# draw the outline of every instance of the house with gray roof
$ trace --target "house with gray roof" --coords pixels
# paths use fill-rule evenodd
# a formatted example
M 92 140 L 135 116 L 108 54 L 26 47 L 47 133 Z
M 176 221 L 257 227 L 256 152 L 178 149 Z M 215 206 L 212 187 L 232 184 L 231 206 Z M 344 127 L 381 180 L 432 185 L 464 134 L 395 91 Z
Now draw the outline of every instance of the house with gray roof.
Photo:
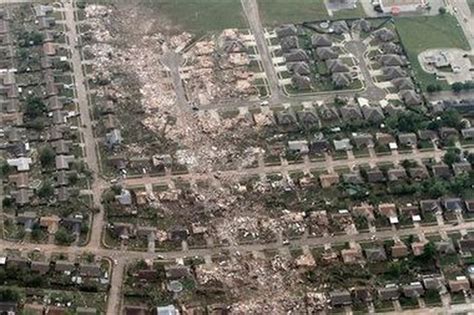
M 352 135 L 352 140 L 354 144 L 357 148 L 369 147 L 373 146 L 373 137 L 371 134 L 367 133 L 358 133 Z
M 452 176 L 451 170 L 450 170 L 449 166 L 443 163 L 441 163 L 439 164 L 433 165 L 432 168 L 433 176 L 444 179 L 450 179 Z
M 472 169 L 472 167 L 470 163 L 466 161 L 461 162 L 453 163 L 452 167 L 454 172 L 456 176 L 463 174 L 469 173 Z
M 381 41 L 383 42 L 387 42 L 392 41 L 396 38 L 395 34 L 393 31 L 388 29 L 384 27 L 379 29 L 373 33 L 375 37 L 376 38 Z
M 286 62 L 290 62 L 309 61 L 309 57 L 304 49 L 294 49 L 289 52 L 284 54 L 283 57 L 285 58 Z
M 368 248 L 364 249 L 364 251 L 366 258 L 368 262 L 378 262 L 387 260 L 387 257 L 385 251 L 383 247 L 378 247 L 376 248 Z
M 378 123 L 382 122 L 385 118 L 385 116 L 381 107 L 379 106 L 362 106 L 362 112 L 365 120 L 370 121 L 368 122 Z
M 403 90 L 399 92 L 399 96 L 402 101 L 407 105 L 420 105 L 422 102 L 421 96 L 418 94 L 413 90 Z
M 330 302 L 333 307 L 337 307 L 350 305 L 352 304 L 352 300 L 350 292 L 346 290 L 342 290 L 338 291 L 333 291 L 329 293 L 329 298 Z
M 416 298 L 424 295 L 425 291 L 421 283 L 419 282 L 415 282 L 410 284 L 402 286 L 402 291 L 404 296 L 410 298 Z
M 114 147 L 118 146 L 122 143 L 123 139 L 121 135 L 121 131 L 118 129 L 113 129 L 113 130 L 106 134 L 106 145 L 109 149 L 113 149 Z
M 54 149 L 56 154 L 59 155 L 65 155 L 69 154 L 70 150 L 70 148 L 73 143 L 71 140 L 67 140 L 61 139 L 52 142 L 51 145 Z
M 311 74 L 311 72 L 310 67 L 308 63 L 303 61 L 299 61 L 301 62 L 295 62 L 287 63 L 287 67 L 289 71 L 289 72 L 301 75 L 307 75 Z
M 400 180 L 405 179 L 407 178 L 407 174 L 405 169 L 402 167 L 395 167 L 397 168 L 392 168 L 388 170 L 387 171 L 387 177 L 389 181 L 396 181 Z
M 363 118 L 362 112 L 358 106 L 354 105 L 346 105 L 340 108 L 340 110 L 341 116 L 343 120 L 347 122 L 357 120 L 362 120 Z
M 300 123 L 307 125 L 318 125 L 319 123 L 319 119 L 315 110 L 308 109 L 304 109 L 302 110 L 297 112 L 297 116 Z
M 414 89 L 414 85 L 410 78 L 408 77 L 402 77 L 391 80 L 391 82 L 393 85 L 397 90 L 397 91 L 406 90 L 412 90 Z
M 284 24 L 286 25 L 282 25 L 276 28 L 275 31 L 278 37 L 281 38 L 289 36 L 296 36 L 298 32 L 297 29 L 297 27 L 293 24 Z
M 297 49 L 299 48 L 299 44 L 298 37 L 296 36 L 289 36 L 281 39 L 280 42 L 281 50 L 285 53 L 287 53 L 291 51 L 292 50 Z
M 383 67 L 382 69 L 384 80 L 390 81 L 396 79 L 406 77 L 407 75 L 406 71 L 404 70 L 399 66 L 386 66 L 388 67 Z
M 435 247 L 438 253 L 442 254 L 443 255 L 447 255 L 456 253 L 456 249 L 455 249 L 453 241 L 450 239 L 446 239 L 448 240 L 442 240 L 434 242 Z
M 307 154 L 309 152 L 308 141 L 306 140 L 291 140 L 293 141 L 288 141 L 288 150 L 291 152 L 303 154 Z
M 336 53 L 331 47 L 327 47 L 320 47 L 316 48 L 316 55 L 319 60 L 323 60 L 334 59 L 338 57 L 338 53 Z
M 330 73 L 347 72 L 350 72 L 350 68 L 339 59 L 330 59 L 325 61 L 326 65 L 327 68 Z
M 33 261 L 31 263 L 31 271 L 38 274 L 43 275 L 44 275 L 49 272 L 50 268 L 50 264 L 49 262 Z
M 453 212 L 458 212 L 463 210 L 463 203 L 461 199 L 459 198 L 447 198 L 443 200 L 443 206 L 446 211 Z
M 421 180 L 429 178 L 429 174 L 425 166 L 417 166 L 416 167 L 412 167 L 408 169 L 408 172 L 411 178 L 415 180 Z
M 310 141 L 310 151 L 314 153 L 321 154 L 328 151 L 330 147 L 329 143 L 322 133 L 316 133 Z
M 371 32 L 372 28 L 371 22 L 367 20 L 362 18 L 362 19 L 355 21 L 354 24 L 355 25 L 360 28 L 360 30 L 366 33 L 367 33 Z
M 417 145 L 417 137 L 415 133 L 402 133 L 398 135 L 398 141 L 401 145 L 408 146 L 412 147 Z
M 352 147 L 350 139 L 346 138 L 339 140 L 333 140 L 333 144 L 336 151 L 345 151 L 352 150 L 353 147 Z
M 311 79 L 309 76 L 301 75 L 295 73 L 295 74 L 292 75 L 291 80 L 293 87 L 299 90 L 311 90 L 312 84 Z
M 19 189 L 11 192 L 11 195 L 15 201 L 16 204 L 20 206 L 23 206 L 30 203 L 30 199 L 32 198 L 34 194 L 32 190 L 25 188 L 21 188 Z
M 56 197 L 59 202 L 63 202 L 68 200 L 70 196 L 69 188 L 64 186 L 61 186 L 55 189 L 55 193 Z
M 384 54 L 400 54 L 403 52 L 401 46 L 396 44 L 392 42 L 386 42 L 379 46 Z
M 324 105 L 318 107 L 319 118 L 320 117 L 325 121 L 332 121 L 339 120 L 339 114 L 335 106 L 329 106 L 325 104 L 322 104 Z
M 292 109 L 287 109 L 289 110 L 281 111 L 275 113 L 276 120 L 279 125 L 293 125 L 297 124 L 297 119 L 295 114 Z
M 442 139 L 445 139 L 453 137 L 458 137 L 459 135 L 459 133 L 457 129 L 450 127 L 443 127 L 439 129 L 439 134 Z
M 16 217 L 16 223 L 24 226 L 24 230 L 28 233 L 32 231 L 33 226 L 38 220 L 37 214 L 36 213 L 31 211 L 27 211 L 20 214 Z
M 427 140 L 431 141 L 437 139 L 438 139 L 438 135 L 436 131 L 427 129 L 423 130 L 418 130 L 417 133 L 419 139 L 422 140 Z
M 66 113 L 62 112 L 64 111 L 57 110 L 52 112 L 52 123 L 55 125 L 62 125 L 66 123 Z
M 50 98 L 49 98 L 47 102 L 48 104 L 48 110 L 51 111 L 59 111 L 63 110 L 64 106 L 63 102 L 62 102 L 58 96 L 54 96 Z
M 344 183 L 355 184 L 363 184 L 363 179 L 358 171 L 354 171 L 354 172 L 342 174 L 343 181 Z
M 349 27 L 346 21 L 342 20 L 338 20 L 340 21 L 335 21 L 331 24 L 331 28 L 335 34 L 341 35 L 341 34 L 350 32 L 349 31 Z
M 380 299 L 385 301 L 394 300 L 398 300 L 399 296 L 400 296 L 400 292 L 398 287 L 394 285 L 395 286 L 388 286 L 383 288 L 379 288 L 378 290 L 378 294 Z
M 465 128 L 461 130 L 461 132 L 463 139 L 474 139 L 474 127 L 470 127 L 472 128 Z
M 327 35 L 313 34 L 311 37 L 311 43 L 313 47 L 327 47 L 332 46 L 332 42 L 328 37 Z
M 385 182 L 386 180 L 386 179 L 383 173 L 380 169 L 376 168 L 372 169 L 371 169 L 366 172 L 367 174 L 367 179 L 369 183 L 376 183 Z
M 403 66 L 406 64 L 406 60 L 399 55 L 393 54 L 386 54 L 378 56 L 377 60 L 381 65 L 386 67 L 393 66 Z
M 57 170 L 67 170 L 70 168 L 70 164 L 74 162 L 74 156 L 70 155 L 57 155 L 55 158 L 56 171 Z
M 69 185 L 69 175 L 66 171 L 62 170 L 61 170 L 54 175 L 56 179 L 56 185 L 59 186 L 65 186 Z
M 352 78 L 350 73 L 346 72 L 338 72 L 336 73 L 332 73 L 331 78 L 332 82 L 336 88 L 344 88 L 349 87 L 352 82 Z

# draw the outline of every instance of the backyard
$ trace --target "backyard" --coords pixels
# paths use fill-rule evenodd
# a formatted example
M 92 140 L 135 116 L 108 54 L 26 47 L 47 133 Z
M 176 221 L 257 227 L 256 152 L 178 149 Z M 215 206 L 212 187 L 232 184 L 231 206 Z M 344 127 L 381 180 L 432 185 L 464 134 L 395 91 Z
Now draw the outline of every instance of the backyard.
M 430 74 L 423 71 L 418 61 L 418 54 L 428 49 L 439 48 L 458 48 L 466 50 L 470 49 L 462 29 L 459 25 L 456 18 L 449 14 L 433 16 L 424 16 L 405 18 L 399 18 L 395 20 L 396 26 L 402 43 L 407 53 L 409 59 L 412 65 L 417 79 L 424 90 L 430 84 L 440 84 L 445 89 L 449 88 L 446 82 L 436 80 L 434 74 Z

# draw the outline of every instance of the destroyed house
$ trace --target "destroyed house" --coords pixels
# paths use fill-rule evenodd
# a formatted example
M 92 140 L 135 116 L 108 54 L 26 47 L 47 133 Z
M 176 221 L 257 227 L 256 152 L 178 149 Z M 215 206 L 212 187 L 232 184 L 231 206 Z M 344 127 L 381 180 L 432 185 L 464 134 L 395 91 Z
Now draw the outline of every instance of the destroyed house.
M 341 291 L 333 291 L 329 293 L 329 297 L 331 305 L 336 307 L 339 306 L 344 306 L 352 304 L 352 299 L 350 294 L 348 290 L 345 290 Z
M 394 286 L 390 286 L 392 287 L 379 288 L 378 290 L 378 294 L 380 299 L 385 301 L 392 300 L 398 300 L 400 293 L 398 287 Z
M 279 125 L 292 125 L 297 124 L 297 121 L 296 116 L 293 111 L 289 110 L 285 111 L 282 111 L 278 112 L 275 114 L 276 120 Z
M 416 298 L 424 295 L 425 291 L 421 283 L 419 282 L 413 282 L 415 283 L 410 283 L 412 284 L 402 286 L 402 291 L 404 296 L 410 298 Z

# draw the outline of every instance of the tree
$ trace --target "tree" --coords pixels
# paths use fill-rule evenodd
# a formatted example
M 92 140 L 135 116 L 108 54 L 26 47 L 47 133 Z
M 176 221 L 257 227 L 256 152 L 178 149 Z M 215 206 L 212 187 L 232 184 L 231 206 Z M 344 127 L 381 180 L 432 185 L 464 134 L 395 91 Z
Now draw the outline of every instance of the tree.
M 454 92 L 457 93 L 461 92 L 464 88 L 463 84 L 460 82 L 456 82 L 452 84 L 451 87 Z
M 40 162 L 43 168 L 47 168 L 53 166 L 53 162 L 55 161 L 55 153 L 51 147 L 47 146 L 46 146 L 39 150 L 39 156 Z
M 45 180 L 38 191 L 38 195 L 40 198 L 49 199 L 54 193 L 54 189 L 52 184 L 49 180 Z
M 440 116 L 442 125 L 448 127 L 456 128 L 461 130 L 464 126 L 463 121 L 462 123 L 462 118 L 461 114 L 457 111 L 453 109 L 449 109 L 451 110 L 444 111 Z
M 431 241 L 424 246 L 424 250 L 422 255 L 423 260 L 430 261 L 434 261 L 432 260 L 436 259 L 437 253 L 436 247 L 434 243 Z
M 26 107 L 25 112 L 25 114 L 29 117 L 33 119 L 43 115 L 44 113 L 47 109 L 46 104 L 38 97 L 28 97 L 25 102 Z
M 441 90 L 441 86 L 437 84 L 429 84 L 427 87 L 427 92 L 430 93 L 436 92 Z
M 460 153 L 459 149 L 455 148 L 451 148 L 449 149 L 448 149 L 443 158 L 443 160 L 446 164 L 450 166 L 455 163 L 460 161 Z
M 64 228 L 60 228 L 55 234 L 55 238 L 56 242 L 60 245 L 70 245 L 75 239 L 75 237 L 69 232 Z
M 439 11 L 439 14 L 444 15 L 447 11 L 445 7 L 440 7 L 438 11 Z

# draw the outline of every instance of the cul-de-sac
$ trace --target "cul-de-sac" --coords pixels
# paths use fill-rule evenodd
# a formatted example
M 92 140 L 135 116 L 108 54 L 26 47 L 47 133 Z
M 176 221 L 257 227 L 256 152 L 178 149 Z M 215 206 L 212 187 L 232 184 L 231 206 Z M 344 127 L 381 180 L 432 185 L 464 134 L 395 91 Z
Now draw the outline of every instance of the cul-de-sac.
M 473 314 L 474 303 L 474 0 L 0 0 L 0 315 L 72 315 L 381 314 Z

